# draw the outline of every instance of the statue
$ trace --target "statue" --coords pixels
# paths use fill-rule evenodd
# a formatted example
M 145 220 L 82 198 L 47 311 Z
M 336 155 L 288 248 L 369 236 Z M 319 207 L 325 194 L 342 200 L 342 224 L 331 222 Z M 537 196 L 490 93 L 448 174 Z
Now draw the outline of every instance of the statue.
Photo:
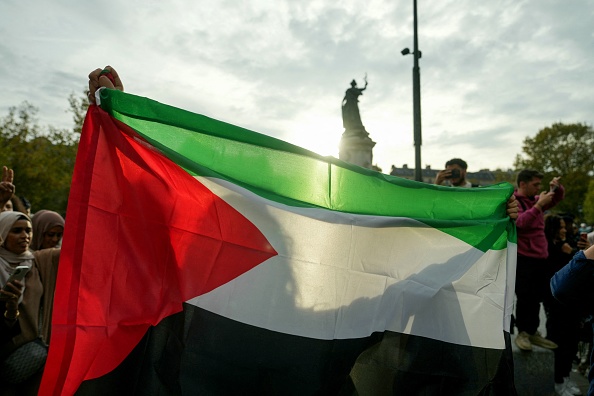
M 358 98 L 366 88 L 368 84 L 367 74 L 364 79 L 366 85 L 362 88 L 357 88 L 357 82 L 353 79 L 351 83 L 351 88 L 347 89 L 342 104 L 342 109 L 343 125 L 346 130 L 360 130 L 365 131 L 361 119 L 358 103 Z
M 355 80 L 351 81 L 351 88 L 347 89 L 342 104 L 342 114 L 344 130 L 339 146 L 339 158 L 344 161 L 363 167 L 371 169 L 373 156 L 372 150 L 376 143 L 372 141 L 362 122 L 358 105 L 358 98 L 368 86 L 367 75 L 364 76 L 365 86 L 359 89 Z

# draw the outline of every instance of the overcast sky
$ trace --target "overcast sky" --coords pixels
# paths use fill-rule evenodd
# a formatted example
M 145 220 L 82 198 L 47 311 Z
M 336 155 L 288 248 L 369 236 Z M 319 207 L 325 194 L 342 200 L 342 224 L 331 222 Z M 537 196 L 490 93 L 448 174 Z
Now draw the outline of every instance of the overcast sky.
M 402 56 L 400 50 L 413 47 L 412 0 L 362 0 L 322 1 L 292 0 L 259 1 L 199 0 L 178 1 L 128 0 L 119 5 L 81 0 L 0 0 L 0 117 L 6 116 L 8 108 L 27 101 L 40 108 L 38 116 L 41 125 L 72 127 L 67 100 L 69 93 L 82 94 L 90 70 L 110 64 L 121 74 L 126 91 L 261 132 L 310 149 L 324 155 L 339 156 L 337 147 L 343 131 L 340 104 L 353 77 L 361 86 L 366 73 L 370 84 L 359 102 L 364 125 L 376 143 L 373 161 L 389 174 L 391 165 L 415 164 L 412 127 L 412 56 Z M 524 138 L 555 122 L 594 124 L 594 1 L 511 0 L 491 1 L 454 0 L 418 1 L 423 136 L 422 165 L 440 169 L 450 157 L 463 157 L 469 164 L 469 170 L 511 168 Z

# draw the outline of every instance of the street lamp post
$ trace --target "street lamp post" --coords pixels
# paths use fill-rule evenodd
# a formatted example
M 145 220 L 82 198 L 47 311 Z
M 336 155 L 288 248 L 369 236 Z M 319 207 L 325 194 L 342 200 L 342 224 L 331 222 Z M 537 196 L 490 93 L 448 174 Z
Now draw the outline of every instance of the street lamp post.
M 414 33 L 414 46 L 412 54 L 414 59 L 413 74 L 413 111 L 414 133 L 415 157 L 415 181 L 423 181 L 422 177 L 421 158 L 421 146 L 422 142 L 421 125 L 421 112 L 420 89 L 420 75 L 419 60 L 422 55 L 418 47 L 417 16 L 417 1 L 413 0 L 413 9 L 414 17 L 413 21 Z M 402 55 L 406 55 L 411 54 L 410 49 L 406 48 L 401 51 Z

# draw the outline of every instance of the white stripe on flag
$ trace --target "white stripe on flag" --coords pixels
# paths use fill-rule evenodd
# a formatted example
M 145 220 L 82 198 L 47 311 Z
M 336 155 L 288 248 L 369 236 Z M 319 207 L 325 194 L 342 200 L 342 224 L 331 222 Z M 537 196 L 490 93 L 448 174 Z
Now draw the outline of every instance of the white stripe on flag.
M 347 214 L 320 209 L 292 207 L 265 199 L 226 181 L 197 177 L 200 181 L 256 225 L 268 239 L 279 254 L 230 282 L 206 294 L 187 302 L 236 321 L 280 332 L 319 339 L 343 339 L 365 337 L 376 331 L 386 330 L 417 335 L 457 344 L 499 349 L 504 349 L 503 333 L 506 279 L 506 251 L 489 251 L 484 253 L 456 238 L 411 219 Z

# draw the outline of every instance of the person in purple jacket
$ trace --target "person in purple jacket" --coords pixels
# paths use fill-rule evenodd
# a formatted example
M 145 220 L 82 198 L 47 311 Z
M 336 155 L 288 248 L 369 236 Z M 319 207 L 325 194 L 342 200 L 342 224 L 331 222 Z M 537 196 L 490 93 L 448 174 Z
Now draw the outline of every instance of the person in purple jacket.
M 519 205 L 519 213 L 516 221 L 517 233 L 517 245 L 518 251 L 515 289 L 516 293 L 516 303 L 515 322 L 518 332 L 515 343 L 521 350 L 528 351 L 532 350 L 532 345 L 553 349 L 557 347 L 555 343 L 545 338 L 538 332 L 539 322 L 540 305 L 548 293 L 548 286 L 550 273 L 546 270 L 546 260 L 548 256 L 548 244 L 545 234 L 543 213 L 557 204 L 564 198 L 564 188 L 559 182 L 559 177 L 552 178 L 549 191 L 541 191 L 543 174 L 535 170 L 521 170 L 517 177 L 517 189 L 514 193 Z
M 572 260 L 552 277 L 550 284 L 551 291 L 553 295 L 557 300 L 573 309 L 590 315 L 594 314 L 594 244 L 586 250 L 576 253 Z M 594 351 L 590 359 L 591 366 L 588 377 L 590 384 L 588 392 L 588 396 L 594 396 Z

